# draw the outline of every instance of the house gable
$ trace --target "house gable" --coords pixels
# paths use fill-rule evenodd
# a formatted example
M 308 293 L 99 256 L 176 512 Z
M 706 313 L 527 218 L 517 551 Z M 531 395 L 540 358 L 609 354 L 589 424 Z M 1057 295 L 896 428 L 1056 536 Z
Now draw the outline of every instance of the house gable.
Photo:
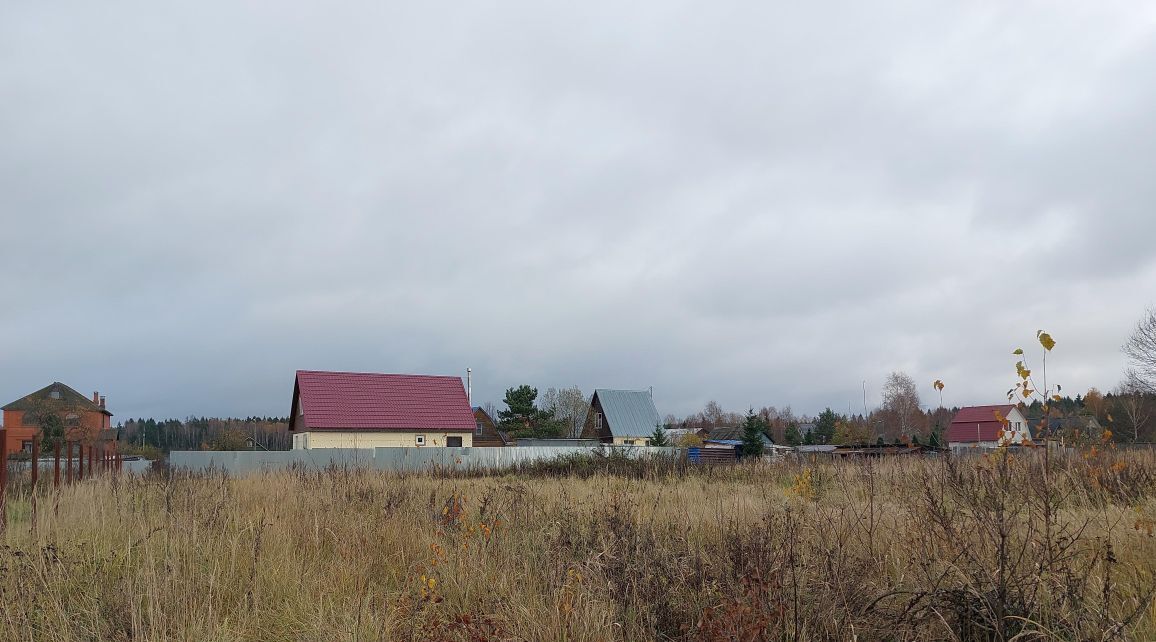
M 507 445 L 506 440 L 502 434 L 498 429 L 495 421 L 482 407 L 478 406 L 473 408 L 475 423 L 475 431 L 473 439 L 473 445 L 477 447 L 502 447 Z
M 614 435 L 610 429 L 597 389 L 592 397 L 587 419 L 582 432 L 581 437 L 587 439 L 597 439 L 604 442 L 609 442 L 613 440 Z

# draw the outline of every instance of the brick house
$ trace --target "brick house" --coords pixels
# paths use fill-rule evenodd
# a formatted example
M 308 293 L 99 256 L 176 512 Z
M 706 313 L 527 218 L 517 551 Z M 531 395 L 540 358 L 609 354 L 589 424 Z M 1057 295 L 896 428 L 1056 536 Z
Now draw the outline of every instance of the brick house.
M 39 417 L 46 413 L 56 414 L 63 421 L 66 438 L 90 444 L 97 442 L 115 442 L 115 432 L 111 427 L 112 413 L 106 409 L 106 399 L 95 391 L 91 400 L 63 383 L 55 382 L 2 407 L 6 452 L 31 452 L 33 437 L 40 432 Z
M 292 436 L 294 450 L 320 448 L 438 447 L 471 447 L 477 424 L 461 379 L 451 376 L 333 372 L 300 370 L 296 372 L 288 430 Z

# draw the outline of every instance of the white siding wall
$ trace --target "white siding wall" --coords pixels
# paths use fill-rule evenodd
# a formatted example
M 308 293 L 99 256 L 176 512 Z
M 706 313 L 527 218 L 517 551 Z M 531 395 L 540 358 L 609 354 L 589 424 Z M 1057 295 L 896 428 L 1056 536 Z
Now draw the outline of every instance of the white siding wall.
M 1018 409 L 1013 409 L 1006 418 L 1009 422 L 1005 429 L 1005 437 L 1002 443 L 1016 444 L 1021 443 L 1026 439 L 1030 438 L 1030 432 L 1025 418 Z M 1011 433 L 1009 437 L 1008 433 Z
M 416 437 L 422 434 L 425 438 L 425 447 L 445 447 L 449 436 L 462 437 L 462 447 L 472 447 L 473 432 L 449 432 L 351 431 L 309 431 L 294 434 L 293 449 L 360 448 L 416 447 Z

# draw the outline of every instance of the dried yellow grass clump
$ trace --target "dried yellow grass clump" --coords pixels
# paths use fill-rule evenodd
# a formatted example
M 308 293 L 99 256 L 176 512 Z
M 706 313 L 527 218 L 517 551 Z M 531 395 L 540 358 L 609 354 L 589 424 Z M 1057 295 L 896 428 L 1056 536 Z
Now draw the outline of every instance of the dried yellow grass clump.
M 1156 537 L 1156 459 L 1151 455 L 1110 453 L 1046 460 L 1038 455 L 845 462 L 807 461 L 710 469 L 646 462 L 608 466 L 536 466 L 511 474 L 480 476 L 392 475 L 360 470 L 286 471 L 235 479 L 211 476 L 102 477 L 38 496 L 34 513 L 27 490 L 12 496 L 0 565 L 0 640 L 761 640 L 923 640 L 1156 639 Z

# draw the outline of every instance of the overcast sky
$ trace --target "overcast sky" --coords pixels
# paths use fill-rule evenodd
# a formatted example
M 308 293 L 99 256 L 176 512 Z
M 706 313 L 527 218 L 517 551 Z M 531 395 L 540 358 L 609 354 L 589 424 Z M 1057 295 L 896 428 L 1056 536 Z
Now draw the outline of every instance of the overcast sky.
M 840 411 L 876 405 L 887 372 L 904 370 L 918 382 L 925 405 L 938 403 L 930 382 L 942 378 L 946 404 L 996 403 L 1014 383 L 1014 347 L 1037 356 L 1036 329 L 1056 336 L 1048 375 L 1073 392 L 1117 385 L 1124 365 L 1119 348 L 1156 293 L 1156 5 L 1149 2 L 541 2 L 81 2 L 0 2 L 0 404 L 56 381 L 106 394 L 116 418 L 288 414 L 295 368 L 455 375 L 473 367 L 476 402 L 498 401 L 509 385 L 653 388 L 660 413 L 688 414 L 713 398 L 733 411 L 774 404 L 812 415 L 828 405 Z

